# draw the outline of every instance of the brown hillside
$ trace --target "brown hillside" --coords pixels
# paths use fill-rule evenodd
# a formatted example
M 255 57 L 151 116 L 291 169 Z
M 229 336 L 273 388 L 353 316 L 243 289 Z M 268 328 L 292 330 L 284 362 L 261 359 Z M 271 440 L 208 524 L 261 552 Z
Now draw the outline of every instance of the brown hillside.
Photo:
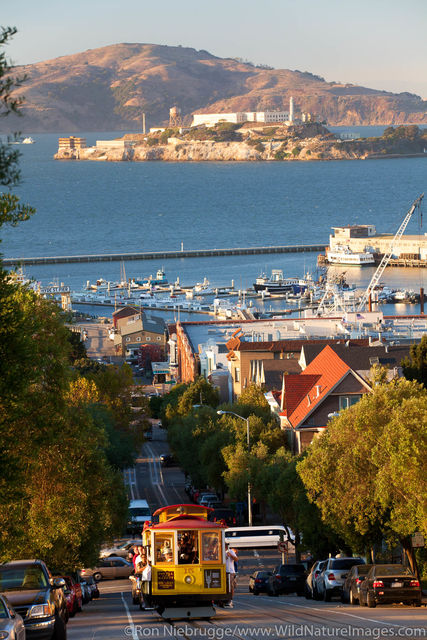
M 29 78 L 19 93 L 25 95 L 24 119 L 9 118 L 0 120 L 0 132 L 18 129 L 24 132 L 66 132 L 123 129 L 137 130 L 141 128 L 141 115 L 145 111 L 148 126 L 158 125 L 167 120 L 170 106 L 177 105 L 188 118 L 195 111 L 257 110 L 287 108 L 290 96 L 294 97 L 296 111 L 303 110 L 317 115 L 332 125 L 427 123 L 427 103 L 411 93 L 395 94 L 355 86 L 329 83 L 312 74 L 296 71 L 259 68 L 236 60 L 218 58 L 205 51 L 181 47 L 173 47 L 150 44 L 118 44 L 17 68 L 16 73 L 25 73 Z

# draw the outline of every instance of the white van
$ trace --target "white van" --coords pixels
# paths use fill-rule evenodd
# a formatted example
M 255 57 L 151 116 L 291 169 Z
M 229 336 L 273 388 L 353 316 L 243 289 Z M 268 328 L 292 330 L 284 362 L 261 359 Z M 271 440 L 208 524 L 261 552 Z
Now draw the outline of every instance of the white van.
M 129 512 L 127 528 L 128 532 L 133 533 L 131 534 L 137 533 L 141 534 L 145 521 L 151 521 L 151 511 L 148 504 L 147 500 L 131 500 L 129 504 Z

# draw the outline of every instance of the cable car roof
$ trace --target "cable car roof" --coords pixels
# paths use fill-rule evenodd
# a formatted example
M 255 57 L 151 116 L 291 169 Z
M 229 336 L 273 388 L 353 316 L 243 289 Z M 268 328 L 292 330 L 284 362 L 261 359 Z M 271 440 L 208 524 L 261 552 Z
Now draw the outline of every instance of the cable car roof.
M 202 520 L 207 520 L 208 514 L 214 510 L 208 507 L 196 504 L 180 504 L 176 505 L 171 505 L 159 508 L 154 512 L 154 516 L 159 516 L 159 523 L 166 522 L 181 517 L 199 518 Z
M 147 527 L 147 529 L 159 530 L 174 529 L 223 529 L 227 528 L 227 525 L 223 525 L 217 522 L 208 521 L 201 518 L 193 517 L 195 518 L 189 518 L 184 516 L 175 518 L 166 522 L 161 522 Z

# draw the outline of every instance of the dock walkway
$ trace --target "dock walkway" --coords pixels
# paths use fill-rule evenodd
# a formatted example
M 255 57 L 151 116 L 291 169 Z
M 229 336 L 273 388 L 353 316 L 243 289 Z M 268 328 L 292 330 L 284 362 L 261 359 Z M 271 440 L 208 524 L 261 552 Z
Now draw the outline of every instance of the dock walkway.
M 44 264 L 79 263 L 138 260 L 161 260 L 177 258 L 217 257 L 222 256 L 285 253 L 310 252 L 325 251 L 325 244 L 309 245 L 292 245 L 278 246 L 211 249 L 202 249 L 171 251 L 139 252 L 111 254 L 97 254 L 62 256 L 26 257 L 18 257 L 4 258 L 2 263 L 6 266 L 18 266 Z

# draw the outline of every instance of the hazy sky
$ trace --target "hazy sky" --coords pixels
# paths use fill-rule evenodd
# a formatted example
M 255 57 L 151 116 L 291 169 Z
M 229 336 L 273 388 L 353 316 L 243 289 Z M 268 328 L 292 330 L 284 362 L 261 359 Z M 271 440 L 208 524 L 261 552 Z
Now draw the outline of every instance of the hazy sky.
M 328 81 L 343 81 L 392 92 L 409 91 L 427 99 L 427 0 L 165 0 L 9 0 L 2 0 L 1 25 L 18 27 L 18 32 L 6 52 L 15 64 L 32 63 L 120 42 L 183 45 L 206 50 L 219 57 L 239 57 L 278 68 L 297 69 L 323 76 Z

